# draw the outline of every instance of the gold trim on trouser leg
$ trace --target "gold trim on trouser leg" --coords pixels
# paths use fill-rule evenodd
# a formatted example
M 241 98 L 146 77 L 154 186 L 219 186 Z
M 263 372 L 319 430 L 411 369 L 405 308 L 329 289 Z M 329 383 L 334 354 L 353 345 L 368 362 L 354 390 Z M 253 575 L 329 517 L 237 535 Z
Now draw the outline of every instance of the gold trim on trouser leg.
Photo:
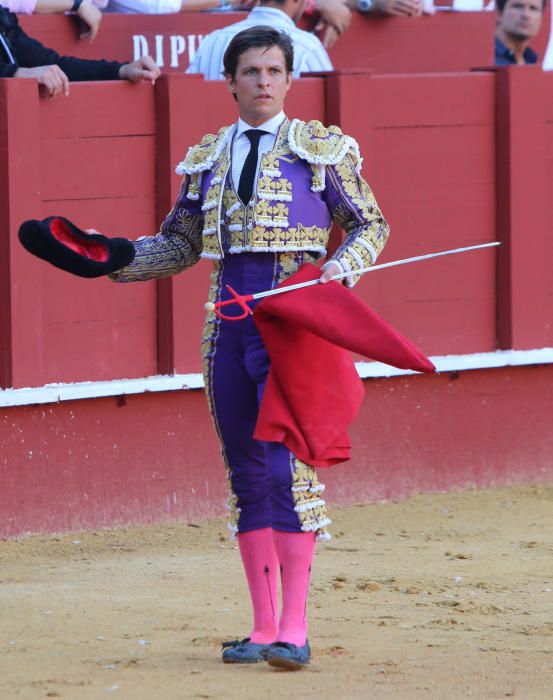
M 226 505 L 229 512 L 228 526 L 234 538 L 238 530 L 238 523 L 240 511 L 237 505 L 237 497 L 232 488 L 230 466 L 227 459 L 221 434 L 215 413 L 212 390 L 213 384 L 212 379 L 215 355 L 222 320 L 217 317 L 213 311 L 207 311 L 202 338 L 202 365 L 206 397 L 210 414 L 221 446 L 221 453 L 226 472 L 226 477 L 229 493 Z M 221 298 L 223 261 L 214 261 L 214 267 L 210 277 L 211 281 L 208 296 L 208 301 L 215 302 Z
M 327 529 L 331 522 L 327 515 L 326 501 L 320 497 L 326 487 L 318 481 L 317 473 L 314 469 L 297 458 L 291 453 L 292 488 L 291 488 L 295 510 L 298 515 L 302 531 L 311 531 L 315 532 L 317 540 L 328 540 L 331 536 Z M 317 257 L 307 252 L 288 252 L 278 254 L 278 262 L 279 270 L 278 283 L 282 282 L 296 272 L 304 262 L 316 263 Z
M 320 497 L 326 487 L 319 482 L 315 469 L 293 456 L 292 485 L 291 489 L 297 514 L 301 524 L 302 531 L 315 532 L 317 540 L 328 540 L 331 536 L 326 527 L 332 522 L 328 517 L 327 512 L 326 501 Z

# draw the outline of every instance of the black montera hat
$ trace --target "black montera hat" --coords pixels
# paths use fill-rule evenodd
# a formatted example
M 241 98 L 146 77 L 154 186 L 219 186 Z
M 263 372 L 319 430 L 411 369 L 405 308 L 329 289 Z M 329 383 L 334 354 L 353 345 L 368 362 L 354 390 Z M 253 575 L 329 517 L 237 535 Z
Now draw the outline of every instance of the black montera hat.
M 87 234 L 66 218 L 54 215 L 43 220 L 28 220 L 21 225 L 19 231 L 19 239 L 23 246 L 32 254 L 63 270 L 82 277 L 93 278 L 106 275 L 126 266 L 134 259 L 135 249 L 131 241 L 124 238 L 109 238 L 100 234 Z

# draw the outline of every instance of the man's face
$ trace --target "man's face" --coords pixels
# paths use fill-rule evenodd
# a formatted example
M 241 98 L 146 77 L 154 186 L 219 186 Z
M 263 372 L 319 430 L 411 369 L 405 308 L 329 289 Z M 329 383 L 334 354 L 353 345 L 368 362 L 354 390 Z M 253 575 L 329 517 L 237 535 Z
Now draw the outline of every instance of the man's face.
M 255 127 L 270 119 L 283 109 L 284 101 L 292 80 L 291 74 L 286 71 L 284 55 L 280 47 L 274 46 L 270 48 L 263 47 L 249 49 L 240 56 L 235 77 L 226 76 L 228 87 L 236 95 L 240 117 L 249 124 Z
M 538 32 L 540 28 L 543 13 L 541 0 L 508 0 L 502 13 L 499 17 L 499 26 L 504 30 L 506 34 L 520 41 L 526 40 L 535 36 Z

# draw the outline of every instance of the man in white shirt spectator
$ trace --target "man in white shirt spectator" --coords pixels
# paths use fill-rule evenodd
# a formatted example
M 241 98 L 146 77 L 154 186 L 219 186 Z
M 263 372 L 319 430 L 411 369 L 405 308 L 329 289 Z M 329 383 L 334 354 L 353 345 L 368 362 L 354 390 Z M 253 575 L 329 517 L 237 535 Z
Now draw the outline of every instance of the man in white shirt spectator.
M 253 8 L 245 20 L 212 32 L 202 42 L 186 72 L 190 74 L 203 74 L 206 79 L 215 80 L 223 80 L 223 57 L 226 49 L 233 37 L 240 32 L 254 26 L 268 26 L 286 33 L 292 38 L 294 49 L 294 62 L 293 75 L 298 78 L 302 72 L 332 71 L 333 67 L 327 52 L 319 39 L 313 34 L 300 29 L 296 25 L 304 10 L 305 0 L 261 0 L 259 5 Z

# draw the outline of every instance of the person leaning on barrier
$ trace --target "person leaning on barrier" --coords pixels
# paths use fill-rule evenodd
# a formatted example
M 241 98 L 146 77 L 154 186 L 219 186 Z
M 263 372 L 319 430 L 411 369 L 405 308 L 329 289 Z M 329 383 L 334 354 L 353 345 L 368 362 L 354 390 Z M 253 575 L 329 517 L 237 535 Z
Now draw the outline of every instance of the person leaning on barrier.
M 62 93 L 69 94 L 69 81 L 91 81 L 124 79 L 133 82 L 145 80 L 153 82 L 159 77 L 160 72 L 151 56 L 145 56 L 131 63 L 122 63 L 115 61 L 78 59 L 73 57 L 60 56 L 57 52 L 44 46 L 23 31 L 15 14 L 0 6 L 0 78 L 21 78 L 34 79 L 44 86 L 52 98 Z
M 0 6 L 14 13 L 27 14 L 53 14 L 58 13 L 73 12 L 82 22 L 86 26 L 87 30 L 81 34 L 81 38 L 88 37 L 91 44 L 93 42 L 99 30 L 102 14 L 99 8 L 105 6 L 101 0 L 0 0 Z
M 530 42 L 539 32 L 546 3 L 546 0 L 496 0 L 496 5 L 498 16 L 495 34 L 495 65 L 521 65 L 537 63 L 538 56 L 529 46 Z

